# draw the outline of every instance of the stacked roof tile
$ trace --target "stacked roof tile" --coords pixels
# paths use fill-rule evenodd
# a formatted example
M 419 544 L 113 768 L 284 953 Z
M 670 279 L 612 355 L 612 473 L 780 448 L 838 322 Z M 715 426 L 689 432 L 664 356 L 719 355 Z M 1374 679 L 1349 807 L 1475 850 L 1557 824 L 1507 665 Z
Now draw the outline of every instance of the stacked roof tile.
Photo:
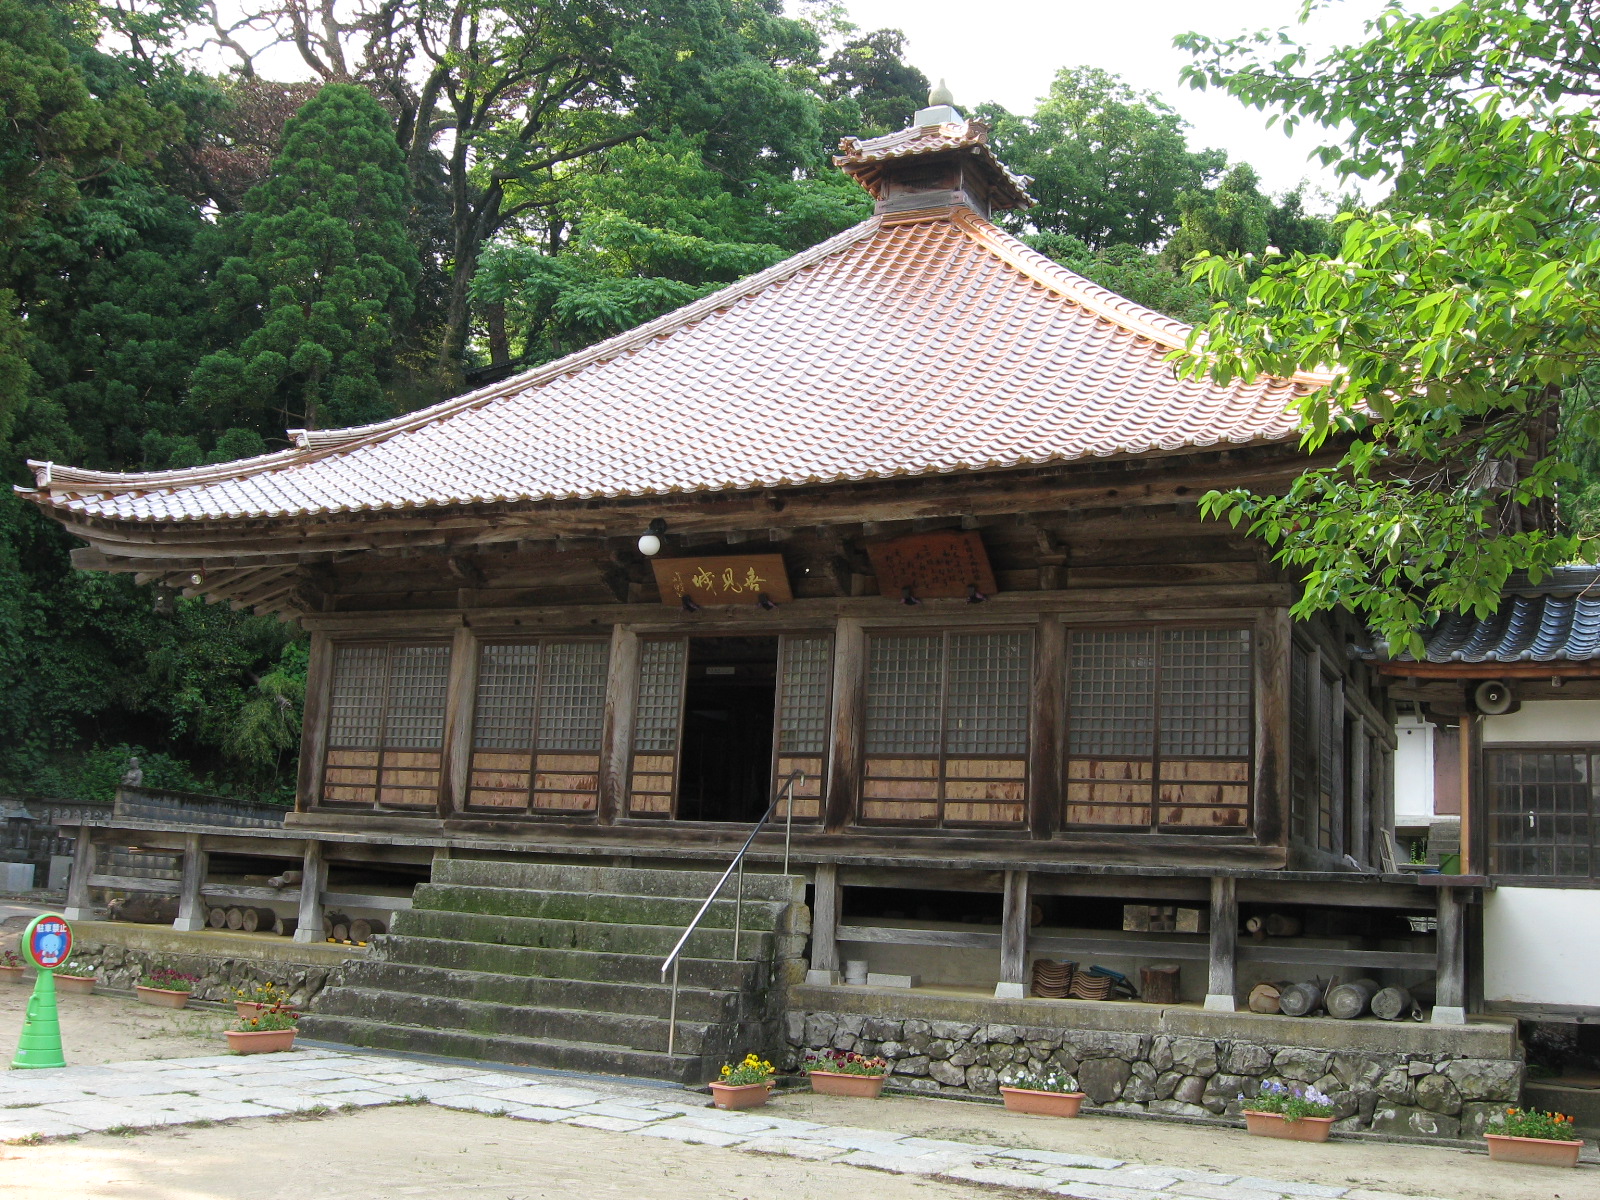
M 63 515 L 149 523 L 441 508 L 482 503 L 720 492 L 951 473 L 1294 439 L 1293 401 L 1319 379 L 1214 382 L 1179 378 L 1165 357 L 1183 343 L 1189 328 L 1102 289 L 1037 254 L 970 211 L 871 219 L 800 255 L 631 332 L 501 383 L 378 425 L 298 435 L 295 448 L 254 459 L 187 470 L 118 475 L 34 463 L 39 488 L 26 494 Z
M 995 155 L 990 145 L 988 126 L 978 118 L 959 121 L 906 129 L 872 139 L 843 138 L 833 161 L 875 196 L 880 196 L 882 178 L 886 165 L 910 158 L 927 158 L 960 153 L 975 155 L 983 161 L 996 190 L 993 202 L 994 208 L 1025 208 L 1035 203 L 1026 191 L 1031 179 L 1013 172 Z
M 1442 618 L 1425 639 L 1426 661 L 1433 663 L 1537 663 L 1600 660 L 1600 574 L 1591 568 L 1561 569 L 1540 585 L 1513 585 L 1494 614 L 1482 618 L 1457 613 Z

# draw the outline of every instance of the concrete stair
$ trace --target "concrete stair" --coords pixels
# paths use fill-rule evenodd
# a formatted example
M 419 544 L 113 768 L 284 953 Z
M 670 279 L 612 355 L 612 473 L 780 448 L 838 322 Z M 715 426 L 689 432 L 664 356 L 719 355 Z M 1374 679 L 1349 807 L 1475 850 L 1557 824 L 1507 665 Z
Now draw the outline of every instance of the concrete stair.
M 734 954 L 733 880 L 707 913 L 681 958 L 674 1053 L 667 1055 L 671 987 L 661 979 L 661 964 L 717 879 L 718 873 L 499 861 L 450 860 L 437 865 L 432 883 L 417 887 L 411 909 L 397 912 L 391 932 L 374 940 L 369 959 L 350 964 L 339 982 L 321 992 L 299 1026 L 307 1038 L 484 1060 L 698 1083 L 715 1076 L 722 1062 L 751 1050 L 769 1054 L 779 1048 L 778 1005 L 787 964 L 799 962 L 808 928 L 802 877 L 746 873 L 737 958 Z

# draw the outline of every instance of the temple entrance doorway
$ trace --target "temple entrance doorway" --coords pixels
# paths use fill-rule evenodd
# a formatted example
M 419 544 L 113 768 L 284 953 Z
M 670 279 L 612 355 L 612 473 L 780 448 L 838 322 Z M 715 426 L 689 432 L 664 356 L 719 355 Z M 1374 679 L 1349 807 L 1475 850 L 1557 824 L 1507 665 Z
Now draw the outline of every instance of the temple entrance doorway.
M 776 636 L 690 637 L 684 693 L 677 815 L 679 820 L 753 823 L 761 817 L 770 801 L 779 642 Z

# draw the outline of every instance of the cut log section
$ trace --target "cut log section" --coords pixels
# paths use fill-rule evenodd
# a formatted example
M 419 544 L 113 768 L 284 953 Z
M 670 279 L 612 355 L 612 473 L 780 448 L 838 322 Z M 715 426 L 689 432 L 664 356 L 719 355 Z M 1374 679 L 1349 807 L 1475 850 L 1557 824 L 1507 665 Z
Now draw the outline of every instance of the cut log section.
M 1370 1002 L 1370 1007 L 1374 1016 L 1384 1021 L 1394 1021 L 1410 1016 L 1414 1007 L 1420 1010 L 1407 988 L 1390 986 L 1383 988 L 1374 994 Z
M 1357 1019 L 1366 1012 L 1373 997 L 1380 990 L 1377 982 L 1370 979 L 1360 979 L 1329 988 L 1324 998 L 1324 1004 L 1329 1016 L 1343 1020 Z
M 1286 981 L 1275 983 L 1263 982 L 1257 984 L 1252 988 L 1248 998 L 1248 1007 L 1250 1011 L 1260 1014 L 1280 1014 L 1280 994 L 1292 985 Z
M 1140 968 L 1140 988 L 1141 998 L 1145 1003 L 1164 1004 L 1175 1004 L 1179 1003 L 1180 979 L 1180 967 L 1176 965 L 1154 965 Z
M 232 906 L 226 909 L 226 925 L 229 930 L 238 931 L 243 928 L 244 915 L 243 908 Z
M 291 936 L 295 931 L 298 925 L 297 917 L 275 917 L 271 931 L 278 936 Z
M 227 912 L 225 908 L 219 906 L 209 908 L 207 912 L 207 923 L 210 928 L 219 930 L 227 927 Z
M 1305 1017 L 1321 1007 L 1323 1000 L 1323 986 L 1320 981 L 1292 983 L 1280 991 L 1279 1002 L 1281 1014 L 1295 1017 Z
M 270 909 L 255 907 L 245 907 L 242 912 L 242 931 L 247 932 L 254 932 L 271 930 L 277 918 L 275 913 Z

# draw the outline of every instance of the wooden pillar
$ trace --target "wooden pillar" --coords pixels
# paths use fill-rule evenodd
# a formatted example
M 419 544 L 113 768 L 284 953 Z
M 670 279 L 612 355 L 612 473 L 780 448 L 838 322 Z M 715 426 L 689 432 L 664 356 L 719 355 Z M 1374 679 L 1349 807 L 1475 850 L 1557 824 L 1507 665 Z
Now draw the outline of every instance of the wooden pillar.
M 832 695 L 832 744 L 824 794 L 824 820 L 826 832 L 840 832 L 851 822 L 857 810 L 862 765 L 863 703 L 866 667 L 866 635 L 860 620 L 841 619 L 837 626 Z
M 294 935 L 295 942 L 308 943 L 322 942 L 325 938 L 322 896 L 327 883 L 327 865 L 320 842 L 307 841 L 304 851 L 298 922 Z
M 995 988 L 996 998 L 1024 999 L 1027 994 L 1027 947 L 1031 905 L 1028 872 L 1021 870 L 1006 870 L 1004 878 L 1004 899 L 1001 936 L 1000 979 Z
M 837 984 L 839 980 L 839 957 L 837 931 L 839 923 L 840 897 L 837 864 L 820 863 L 815 866 L 811 929 L 811 960 L 806 982 L 813 984 Z
M 1460 720 L 1460 792 L 1459 873 L 1465 875 L 1474 873 L 1476 866 L 1473 850 L 1473 796 L 1475 789 L 1475 771 L 1477 745 L 1481 735 L 1481 718 L 1474 714 L 1463 714 Z
M 635 633 L 619 625 L 613 628 L 608 663 L 608 673 L 601 736 L 602 753 L 597 818 L 599 824 L 608 825 L 627 812 L 626 799 L 633 745 L 633 717 L 636 703 L 640 654 L 639 638 Z
M 78 829 L 74 847 L 74 860 L 72 866 L 64 915 L 68 921 L 84 921 L 94 919 L 94 914 L 90 892 L 90 879 L 96 868 L 97 848 L 93 840 L 93 831 L 90 826 L 80 825 Z
M 1237 1007 L 1236 984 L 1235 980 L 1238 915 L 1235 881 L 1232 877 L 1216 877 L 1211 880 L 1209 980 L 1204 1006 L 1207 1010 L 1233 1012 Z
M 308 653 L 308 671 L 303 712 L 301 746 L 296 794 L 296 811 L 303 812 L 320 804 L 323 766 L 326 749 L 328 699 L 331 687 L 334 646 L 328 634 L 320 631 L 312 633 Z
M 1254 738 L 1257 752 L 1252 784 L 1252 824 L 1259 841 L 1265 845 L 1286 845 L 1294 835 L 1292 804 L 1289 716 L 1293 644 L 1290 619 L 1286 610 L 1274 610 L 1255 622 L 1252 650 L 1255 697 Z
M 178 914 L 173 923 L 173 929 L 181 931 L 197 931 L 206 928 L 206 911 L 202 893 L 208 870 L 208 854 L 201 848 L 201 836 L 196 833 L 185 834 Z
M 1055 614 L 1045 614 L 1036 630 L 1036 674 L 1033 682 L 1032 719 L 1030 734 L 1030 768 L 1028 775 L 1030 832 L 1035 839 L 1049 839 L 1059 825 L 1063 817 L 1062 765 L 1065 739 L 1064 698 L 1066 630 Z
M 440 790 L 437 796 L 437 810 L 441 820 L 465 809 L 469 787 L 477 671 L 477 641 L 470 630 L 464 627 L 456 630 L 453 636 L 447 681 L 446 710 Z
M 1436 1001 L 1432 1013 L 1433 1024 L 1465 1024 L 1464 907 L 1457 889 L 1447 886 L 1438 888 L 1436 947 Z

